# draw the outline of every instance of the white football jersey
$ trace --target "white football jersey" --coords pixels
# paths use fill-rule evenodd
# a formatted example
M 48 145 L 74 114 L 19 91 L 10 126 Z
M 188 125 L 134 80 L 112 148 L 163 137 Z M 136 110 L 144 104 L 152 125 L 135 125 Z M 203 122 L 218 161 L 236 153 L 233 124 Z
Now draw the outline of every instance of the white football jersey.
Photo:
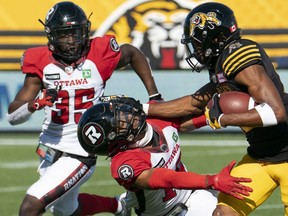
M 132 186 L 135 180 L 144 170 L 152 168 L 160 167 L 180 171 L 186 171 L 185 165 L 181 162 L 180 141 L 177 129 L 173 126 L 173 122 L 154 119 L 152 120 L 147 119 L 147 121 L 159 135 L 159 145 L 152 148 L 140 148 L 128 150 L 119 153 L 111 159 L 111 168 L 112 176 L 117 180 L 119 184 L 125 187 L 129 191 L 126 200 L 129 206 L 132 206 L 141 211 L 141 215 L 158 216 L 162 216 L 168 212 L 178 203 L 185 203 L 191 195 L 192 190 L 165 189 L 151 190 L 140 190 Z
M 40 142 L 55 149 L 61 150 L 61 151 L 78 155 L 87 156 L 87 152 L 83 149 L 78 141 L 77 134 L 77 125 L 82 114 L 90 107 L 99 102 L 99 97 L 103 95 L 106 82 L 109 79 L 117 65 L 120 58 L 120 50 L 113 36 L 106 35 L 103 37 L 97 37 L 91 40 L 90 50 L 86 58 L 78 65 L 74 67 L 70 66 L 66 67 L 53 59 L 51 52 L 45 47 L 32 48 L 27 50 L 24 55 L 22 69 L 23 73 L 36 75 L 42 79 L 44 88 L 55 88 L 59 89 L 57 98 L 52 107 L 45 106 L 45 119 L 42 126 L 42 132 L 40 136 Z

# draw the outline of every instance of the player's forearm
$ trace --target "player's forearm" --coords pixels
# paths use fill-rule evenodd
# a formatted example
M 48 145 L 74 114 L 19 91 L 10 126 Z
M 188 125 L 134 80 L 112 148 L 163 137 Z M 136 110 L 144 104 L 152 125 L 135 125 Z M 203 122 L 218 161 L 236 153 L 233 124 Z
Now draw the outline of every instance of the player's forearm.
M 9 106 L 8 115 L 7 113 L 7 118 L 8 122 L 12 125 L 17 125 L 22 123 L 28 120 L 32 114 L 32 113 L 29 109 L 29 104 L 28 102 L 18 103 L 15 102 Z
M 155 168 L 153 172 L 149 179 L 148 183 L 150 188 L 153 189 L 169 188 L 184 189 L 202 189 L 207 188 L 206 179 L 207 175 L 202 175 L 191 172 L 177 172 L 173 170 L 162 168 Z
M 149 116 L 171 117 L 179 117 L 191 115 L 193 114 L 194 115 L 202 113 L 202 111 L 192 104 L 192 102 L 193 98 L 189 95 L 187 96 L 181 97 L 181 98 L 161 103 L 155 104 L 149 104 L 148 113 Z

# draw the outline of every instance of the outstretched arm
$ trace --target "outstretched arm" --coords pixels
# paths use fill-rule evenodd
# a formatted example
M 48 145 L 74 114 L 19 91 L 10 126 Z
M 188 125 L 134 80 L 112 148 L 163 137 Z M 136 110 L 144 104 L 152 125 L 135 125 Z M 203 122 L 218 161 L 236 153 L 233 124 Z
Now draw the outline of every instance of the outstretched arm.
M 239 199 L 243 199 L 242 195 L 249 196 L 249 194 L 253 189 L 240 183 L 251 182 L 251 179 L 249 178 L 234 177 L 230 175 L 231 170 L 234 166 L 236 162 L 232 161 L 229 165 L 222 169 L 218 174 L 214 175 L 201 175 L 196 173 L 190 172 L 177 172 L 173 170 L 162 168 L 156 168 L 144 171 L 140 175 L 135 182 L 135 186 L 145 189 L 157 189 L 166 188 L 189 189 L 214 189 L 230 195 L 234 197 Z
M 155 104 L 148 104 L 150 105 L 144 104 L 143 107 L 145 111 L 145 108 L 149 116 L 169 117 L 170 118 L 187 116 L 192 115 L 197 115 L 202 114 L 206 105 L 211 98 L 212 96 L 215 92 L 216 91 L 215 86 L 213 83 L 208 83 L 202 87 L 192 95 L 183 96 L 183 97 L 161 103 Z

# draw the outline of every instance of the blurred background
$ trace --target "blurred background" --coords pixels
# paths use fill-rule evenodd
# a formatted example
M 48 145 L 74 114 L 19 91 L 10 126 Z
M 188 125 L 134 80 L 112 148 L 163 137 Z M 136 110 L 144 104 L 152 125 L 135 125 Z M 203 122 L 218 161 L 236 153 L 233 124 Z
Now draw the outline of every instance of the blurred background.
M 208 1 L 192 0 L 155 0 L 151 1 L 143 0 L 109 0 L 105 1 L 97 0 L 75 0 L 74 2 L 83 8 L 92 23 L 91 37 L 102 35 L 107 33 L 116 35 L 118 43 L 131 43 L 141 49 L 147 57 L 152 67 L 157 85 L 165 100 L 173 99 L 193 92 L 208 81 L 207 72 L 192 73 L 184 59 L 184 47 L 180 42 L 182 34 L 182 24 L 187 13 L 197 5 Z M 49 9 L 59 1 L 49 0 L 44 1 L 26 0 L 18 0 L 14 1 L 1 1 L 0 6 L 0 131 L 36 131 L 40 130 L 43 117 L 43 113 L 39 112 L 33 115 L 29 121 L 19 126 L 10 126 L 6 119 L 7 107 L 22 84 L 24 77 L 20 70 L 20 60 L 24 50 L 31 47 L 46 45 L 47 41 L 43 31 L 43 26 L 37 19 L 44 20 Z M 288 1 L 278 0 L 232 0 L 222 0 L 217 2 L 226 4 L 234 11 L 237 18 L 239 27 L 242 28 L 243 36 L 257 41 L 264 47 L 278 71 L 285 85 L 288 85 Z M 148 95 L 142 83 L 134 72 L 128 69 L 115 72 L 107 84 L 106 94 L 124 94 L 138 98 L 143 102 L 148 101 Z

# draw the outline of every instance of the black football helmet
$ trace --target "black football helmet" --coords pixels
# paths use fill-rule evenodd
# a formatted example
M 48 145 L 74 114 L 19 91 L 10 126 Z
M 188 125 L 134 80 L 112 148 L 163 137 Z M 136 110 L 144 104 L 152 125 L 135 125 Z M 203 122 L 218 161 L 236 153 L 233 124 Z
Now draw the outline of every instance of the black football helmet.
M 81 117 L 78 126 L 78 132 L 77 132 L 79 141 L 84 150 L 91 154 L 108 156 L 112 156 L 119 152 L 127 149 L 130 144 L 136 142 L 138 138 L 142 137 L 138 135 L 145 133 L 146 124 L 146 115 L 142 109 L 135 108 L 132 104 L 122 103 L 116 100 L 111 100 L 111 101 L 99 103 L 88 109 Z
M 238 28 L 237 21 L 232 10 L 228 7 L 222 4 L 213 2 L 210 2 L 199 5 L 192 10 L 186 17 L 184 24 L 184 32 L 182 38 L 181 43 L 185 45 L 187 53 L 186 60 L 193 70 L 199 72 L 205 67 L 212 67 L 214 66 L 209 64 L 215 64 L 217 59 L 217 58 L 225 46 L 235 39 L 239 39 L 241 34 L 241 30 L 242 29 Z
M 87 54 L 89 47 L 89 36 L 91 24 L 83 10 L 77 5 L 71 2 L 61 2 L 56 4 L 49 10 L 45 20 L 45 32 L 48 38 L 48 46 L 54 55 L 65 61 L 72 62 L 76 61 L 82 57 Z

